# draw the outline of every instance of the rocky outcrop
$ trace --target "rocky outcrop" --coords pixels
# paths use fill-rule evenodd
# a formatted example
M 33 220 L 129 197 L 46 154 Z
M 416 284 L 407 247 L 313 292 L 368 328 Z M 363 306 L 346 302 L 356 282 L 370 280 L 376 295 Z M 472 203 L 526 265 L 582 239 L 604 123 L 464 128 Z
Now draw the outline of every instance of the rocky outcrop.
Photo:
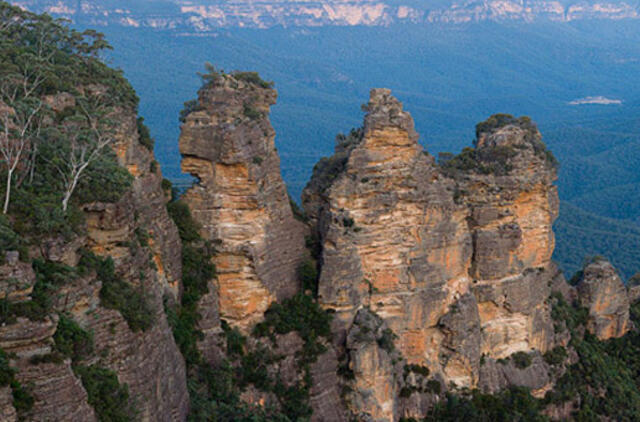
M 527 119 L 498 115 L 479 125 L 475 147 L 440 165 L 421 148 L 410 116 L 387 89 L 374 89 L 371 94 L 363 129 L 338 137 L 335 155 L 319 162 L 303 195 L 303 204 L 322 247 L 319 301 L 327 308 L 335 310 L 338 337 L 343 339 L 353 328 L 356 315 L 366 306 L 377 314 L 397 337 L 394 342 L 408 364 L 423 365 L 447 384 L 474 388 L 481 385 L 480 359 L 482 355 L 493 360 L 507 357 L 516 352 L 534 350 L 543 353 L 553 345 L 554 335 L 547 298 L 558 269 L 550 262 L 555 240 L 551 226 L 557 215 L 557 190 L 553 184 L 556 178 L 553 159 L 546 151 L 535 126 Z M 379 363 L 366 378 L 367 385 L 385 385 L 372 391 L 391 392 L 394 384 L 390 362 L 381 359 L 373 347 L 369 361 Z M 374 407 L 362 401 L 363 408 L 381 409 L 373 419 L 391 420 L 394 413 L 387 403 L 388 397 L 367 392 L 359 397 L 376 401 Z M 543 389 L 548 378 L 543 381 L 517 384 Z
M 30 264 L 19 261 L 19 253 L 16 251 L 10 251 L 6 253 L 4 265 L 0 265 L 0 299 L 5 299 L 12 302 L 22 302 L 28 299 L 33 290 L 35 282 L 35 274 Z
M 627 282 L 627 286 L 628 296 L 630 304 L 634 304 L 640 300 L 640 274 L 636 274 Z
M 594 259 L 577 274 L 577 290 L 580 304 L 589 310 L 589 319 L 587 325 L 588 330 L 602 340 L 620 337 L 630 329 L 631 324 L 629 318 L 629 299 L 624 284 L 611 264 L 604 259 Z
M 481 387 L 483 391 L 494 393 L 512 386 L 527 387 L 535 397 L 543 398 L 545 394 L 552 386 L 552 380 L 550 374 L 550 368 L 537 351 L 525 358 L 529 360 L 526 365 L 517 366 L 512 359 L 502 359 L 498 361 L 491 359 L 487 359 L 481 366 Z
M 382 421 L 396 420 L 398 409 L 395 398 L 397 394 L 397 385 L 394 378 L 396 360 L 391 358 L 396 354 L 391 333 L 382 319 L 367 308 L 363 308 L 357 313 L 346 340 L 346 347 L 349 359 L 349 368 L 353 374 L 353 380 L 351 384 L 352 393 L 346 398 L 352 415 L 359 420 Z
M 216 250 L 214 261 L 217 267 L 219 308 L 220 316 L 234 326 L 245 329 L 261 319 L 264 312 L 274 300 L 290 297 L 298 290 L 297 269 L 305 255 L 303 225 L 293 217 L 286 189 L 279 170 L 279 161 L 274 142 L 275 133 L 268 119 L 269 107 L 276 101 L 276 92 L 256 74 L 238 74 L 232 75 L 217 75 L 199 91 L 199 97 L 193 111 L 186 116 L 180 139 L 183 170 L 195 176 L 199 182 L 186 192 L 183 199 L 189 206 L 195 220 L 201 224 L 203 238 L 214 243 Z
M 462 197 L 470 211 L 469 226 L 473 236 L 473 260 L 470 273 L 474 280 L 473 290 L 477 297 L 483 334 L 483 353 L 500 359 L 518 351 L 538 350 L 544 352 L 552 342 L 553 330 L 545 300 L 550 293 L 549 282 L 555 273 L 550 260 L 555 245 L 552 224 L 558 214 L 558 200 L 557 189 L 553 184 L 556 174 L 551 157 L 547 155 L 536 127 L 526 118 L 515 119 L 509 116 L 497 115 L 478 125 L 476 147 L 473 152 L 465 152 L 445 165 L 446 171 L 454 171 Z M 456 169 L 458 161 L 467 154 L 475 163 L 468 169 Z
M 338 368 L 338 361 L 335 349 L 329 345 L 328 351 L 318 357 L 318 359 L 311 367 L 311 373 L 313 381 L 310 392 L 310 402 L 313 409 L 313 413 L 311 419 L 313 422 L 334 421 L 346 420 L 346 414 L 341 396 L 342 392 L 340 388 L 340 380 L 337 374 Z

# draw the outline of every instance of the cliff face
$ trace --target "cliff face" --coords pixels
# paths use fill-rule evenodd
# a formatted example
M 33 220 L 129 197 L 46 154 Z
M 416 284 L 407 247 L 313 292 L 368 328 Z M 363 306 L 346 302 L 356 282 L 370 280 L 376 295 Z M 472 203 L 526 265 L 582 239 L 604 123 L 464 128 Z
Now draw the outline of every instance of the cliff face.
M 127 384 L 141 421 L 176 421 L 185 419 L 189 406 L 184 361 L 175 343 L 163 309 L 163 296 L 173 301 L 179 298 L 181 281 L 181 247 L 176 227 L 169 218 L 165 206 L 167 199 L 161 186 L 162 176 L 153 163 L 153 154 L 140 144 L 135 114 L 129 110 L 119 109 L 111 116 L 118 126 L 113 148 L 119 162 L 134 177 L 131 187 L 117 203 L 86 203 L 82 209 L 86 220 L 86 234 L 67 239 L 58 236 L 43 240 L 40 246 L 30 251 L 31 257 L 43 259 L 69 273 L 61 282 L 42 274 L 35 275 L 31 265 L 18 261 L 16 253 L 8 252 L 5 263 L 0 269 L 0 284 L 16 285 L 5 290 L 5 295 L 14 306 L 31 301 L 38 293 L 33 291 L 37 282 L 52 283 L 56 288 L 49 298 L 51 309 L 43 319 L 18 318 L 7 322 L 0 330 L 0 346 L 7 354 L 15 354 L 10 364 L 18 369 L 16 379 L 28 387 L 35 402 L 27 420 L 39 421 L 52 420 L 87 421 L 98 420 L 84 386 L 68 358 L 58 359 L 54 353 L 54 335 L 60 328 L 61 313 L 75 321 L 93 337 L 94 353 L 81 365 L 95 365 L 113 370 L 120 384 Z M 92 251 L 99 257 L 114 259 L 114 275 L 143 296 L 147 307 L 141 310 L 151 322 L 147 329 L 132 328 L 119 310 L 105 307 L 100 293 L 105 281 L 94 271 L 82 272 L 74 268 L 81 262 L 82 250 Z
M 181 290 L 181 245 L 176 226 L 169 217 L 166 208 L 167 197 L 161 185 L 162 176 L 156 165 L 152 166 L 153 155 L 139 143 L 135 117 L 128 113 L 122 113 L 119 119 L 120 128 L 114 149 L 121 165 L 127 168 L 134 178 L 131 190 L 116 204 L 93 204 L 86 207 L 88 227 L 87 246 L 98 255 L 111 256 L 114 260 L 116 273 L 121 275 L 124 280 L 144 292 L 153 320 L 152 326 L 144 331 L 133 332 L 118 312 L 97 307 L 89 319 L 85 314 L 92 309 L 91 303 L 87 308 L 71 309 L 79 321 L 84 317 L 93 331 L 97 349 L 105 352 L 104 364 L 118 373 L 120 381 L 128 384 L 132 396 L 137 398 L 141 420 L 184 420 L 189 406 L 184 360 L 174 341 L 163 307 L 163 298 L 178 300 Z M 137 250 L 129 245 L 140 241 L 140 233 L 146 233 L 146 245 Z
M 183 199 L 189 206 L 196 221 L 201 224 L 203 238 L 214 243 L 216 250 L 214 261 L 217 266 L 220 316 L 234 326 L 246 329 L 261 319 L 264 312 L 273 301 L 292 296 L 299 288 L 297 280 L 297 268 L 305 257 L 303 225 L 294 219 L 285 185 L 280 175 L 279 161 L 274 142 L 275 133 L 268 119 L 269 107 L 275 103 L 277 93 L 262 81 L 253 80 L 249 74 L 219 75 L 200 90 L 195 110 L 188 114 L 182 128 L 180 143 L 183 170 L 198 178 L 198 183 L 186 192 Z
M 373 89 L 363 130 L 339 140 L 335 156 L 319 163 L 303 196 L 303 206 L 315 224 L 322 249 L 319 300 L 325 307 L 335 310 L 338 332 L 348 332 L 359 309 L 367 308 L 377 314 L 397 337 L 393 343 L 408 363 L 425 367 L 445 384 L 472 387 L 479 386 L 481 354 L 487 360 L 505 358 L 518 351 L 546 351 L 553 345 L 553 328 L 546 300 L 550 292 L 549 281 L 556 272 L 550 260 L 554 242 L 551 226 L 557 214 L 557 191 L 553 184 L 555 173 L 539 143 L 540 135 L 528 121 L 486 122 L 478 134 L 477 147 L 440 166 L 419 146 L 412 119 L 388 90 Z M 393 370 L 376 371 L 378 390 L 393 391 L 394 385 Z M 381 407 L 374 420 L 391 420 L 403 409 L 378 403 Z M 367 390 L 356 382 L 356 396 L 368 396 Z M 355 404 L 351 411 L 363 412 L 369 407 Z M 489 169 L 486 165 L 497 162 L 500 167 Z M 540 381 L 534 389 L 544 388 L 546 382 Z M 491 381 L 481 383 L 491 389 Z M 357 359 L 350 364 L 359 367 Z

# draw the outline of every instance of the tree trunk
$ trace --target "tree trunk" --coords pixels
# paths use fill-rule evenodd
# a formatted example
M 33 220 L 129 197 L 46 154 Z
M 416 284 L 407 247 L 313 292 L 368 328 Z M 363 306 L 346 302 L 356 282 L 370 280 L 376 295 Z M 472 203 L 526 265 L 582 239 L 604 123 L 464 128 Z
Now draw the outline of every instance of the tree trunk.
M 64 196 L 62 203 L 63 212 L 67 212 L 68 204 L 70 198 L 76 187 L 82 172 L 88 165 L 88 163 L 79 168 L 79 169 L 73 176 L 71 185 L 67 189 Z
M 11 188 L 11 183 L 13 171 L 14 170 L 10 169 L 8 171 L 6 185 L 5 199 L 3 209 L 3 214 L 7 215 L 10 200 Z
M 70 198 L 71 194 L 71 191 L 67 190 L 64 195 L 62 203 L 62 208 L 64 213 L 66 213 L 68 206 L 68 202 Z

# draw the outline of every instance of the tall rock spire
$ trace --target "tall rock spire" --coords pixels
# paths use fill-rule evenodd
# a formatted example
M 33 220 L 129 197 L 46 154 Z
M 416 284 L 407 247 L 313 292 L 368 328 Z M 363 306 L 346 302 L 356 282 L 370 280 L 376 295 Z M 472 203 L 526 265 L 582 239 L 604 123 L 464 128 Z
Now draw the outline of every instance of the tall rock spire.
M 292 296 L 298 289 L 297 268 L 305 256 L 303 225 L 294 219 L 285 185 L 280 174 L 279 159 L 274 142 L 275 133 L 268 119 L 269 107 L 275 103 L 277 95 L 275 90 L 252 73 L 237 73 L 233 75 L 219 75 L 200 89 L 196 109 L 186 116 L 180 139 L 180 151 L 183 156 L 182 169 L 198 178 L 198 182 L 183 195 L 196 221 L 202 225 L 202 238 L 214 242 L 217 252 L 214 259 L 218 275 L 220 317 L 241 328 L 247 328 L 260 319 L 272 301 Z

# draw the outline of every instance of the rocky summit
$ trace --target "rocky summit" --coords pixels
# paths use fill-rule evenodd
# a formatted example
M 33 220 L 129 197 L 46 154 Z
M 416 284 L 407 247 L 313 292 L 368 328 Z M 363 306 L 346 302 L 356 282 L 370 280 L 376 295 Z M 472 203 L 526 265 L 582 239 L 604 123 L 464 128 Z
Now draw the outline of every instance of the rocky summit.
M 625 284 L 606 258 L 590 257 L 569 283 L 551 260 L 555 245 L 552 226 L 558 215 L 557 164 L 532 119 L 497 113 L 477 125 L 474 143 L 459 154 L 430 155 L 421 145 L 411 116 L 388 89 L 371 89 L 362 127 L 337 136 L 334 155 L 319 160 L 302 195 L 302 210 L 287 195 L 268 112 L 278 96 L 272 84 L 253 72 L 224 73 L 209 65 L 197 98 L 184 105 L 179 143 L 183 170 L 195 178 L 193 185 L 182 193 L 162 177 L 148 129 L 137 115 L 137 97 L 123 77 L 98 60 L 103 38 L 91 32 L 80 35 L 56 22 L 0 3 L 0 12 L 9 18 L 0 31 L 13 42 L 0 44 L 2 68 L 13 72 L 2 83 L 20 85 L 13 96 L 1 98 L 0 113 L 5 129 L 0 144 L 21 141 L 29 159 L 9 170 L 6 211 L 0 218 L 0 418 L 4 421 L 183 421 L 190 420 L 315 421 L 520 420 L 637 420 L 640 416 L 639 353 L 640 275 Z M 41 63 L 47 72 L 62 69 L 69 77 L 44 84 L 12 71 L 25 64 L 16 57 L 41 49 L 61 61 Z M 52 177 L 102 144 L 79 177 Z M 23 25 L 53 32 L 35 48 Z M 19 118 L 26 109 L 40 125 L 33 131 Z

